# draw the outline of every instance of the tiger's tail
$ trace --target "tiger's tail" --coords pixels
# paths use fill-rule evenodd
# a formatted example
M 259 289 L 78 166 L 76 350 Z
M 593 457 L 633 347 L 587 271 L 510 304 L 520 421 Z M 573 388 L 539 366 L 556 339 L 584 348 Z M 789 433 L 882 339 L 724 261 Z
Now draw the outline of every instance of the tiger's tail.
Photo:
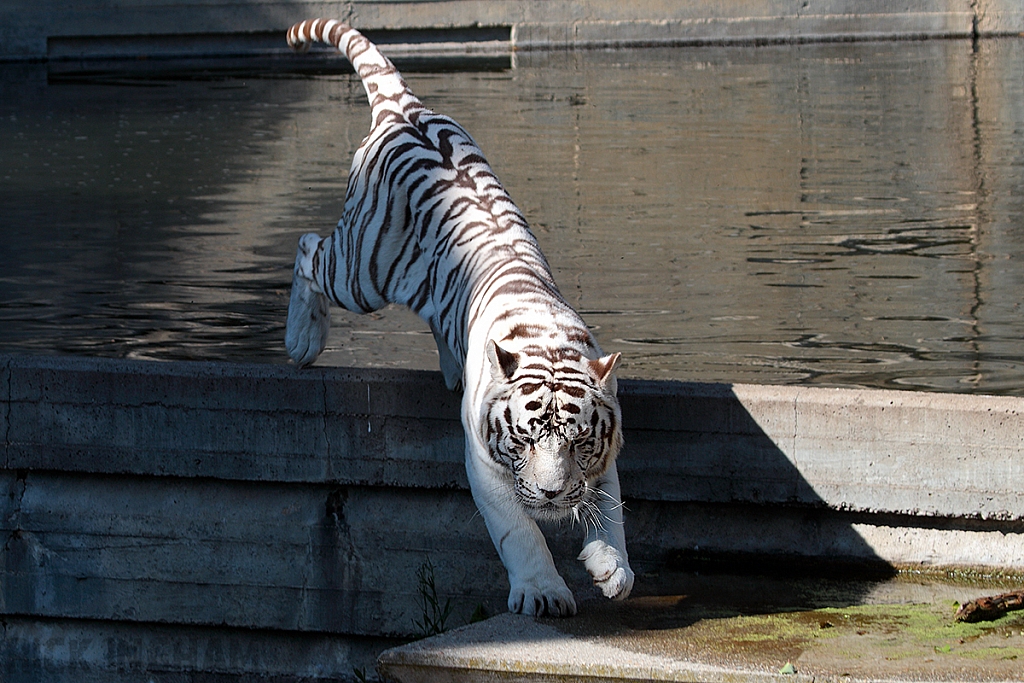
M 314 42 L 324 42 L 334 46 L 345 55 L 361 79 L 373 112 L 373 122 L 379 121 L 379 109 L 384 108 L 400 113 L 407 112 L 411 104 L 419 105 L 419 101 L 411 91 L 393 63 L 378 50 L 377 46 L 345 22 L 329 19 L 318 18 L 303 21 L 293 25 L 287 32 L 287 40 L 290 47 L 297 52 L 306 52 Z

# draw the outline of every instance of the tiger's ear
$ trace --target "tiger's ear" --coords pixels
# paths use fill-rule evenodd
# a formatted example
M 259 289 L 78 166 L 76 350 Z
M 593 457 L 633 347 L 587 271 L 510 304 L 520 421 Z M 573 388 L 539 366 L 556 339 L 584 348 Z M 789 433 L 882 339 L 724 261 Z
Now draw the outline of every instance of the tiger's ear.
M 607 386 L 609 381 L 614 381 L 613 373 L 620 363 L 621 358 L 621 354 L 617 352 L 598 359 L 588 361 L 590 370 L 594 378 L 600 386 Z
M 519 364 L 518 354 L 504 350 L 494 340 L 488 340 L 486 348 L 487 356 L 491 366 L 492 375 L 496 380 L 503 381 L 510 380 Z

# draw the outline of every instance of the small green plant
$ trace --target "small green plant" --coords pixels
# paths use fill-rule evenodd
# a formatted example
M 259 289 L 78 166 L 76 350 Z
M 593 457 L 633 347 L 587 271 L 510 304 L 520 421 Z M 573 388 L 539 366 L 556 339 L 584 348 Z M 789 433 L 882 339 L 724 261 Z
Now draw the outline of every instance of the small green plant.
M 437 591 L 435 580 L 435 569 L 428 557 L 417 571 L 418 589 L 421 602 L 421 620 L 416 622 L 423 638 L 443 633 L 447 628 L 446 623 L 453 608 L 450 599 L 446 599 L 442 607 Z
M 484 621 L 490 617 L 486 608 L 482 603 L 478 603 L 474 609 L 469 619 L 468 623 L 472 624 Z
M 360 683 L 368 683 L 369 680 L 363 668 L 353 668 L 353 673 L 356 680 Z

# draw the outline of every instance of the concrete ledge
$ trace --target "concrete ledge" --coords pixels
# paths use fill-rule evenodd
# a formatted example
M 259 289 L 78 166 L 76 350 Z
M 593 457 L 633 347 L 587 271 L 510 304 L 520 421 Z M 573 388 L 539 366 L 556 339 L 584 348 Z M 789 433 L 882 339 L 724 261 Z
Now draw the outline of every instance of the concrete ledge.
M 218 478 L 230 480 L 354 484 L 421 488 L 465 488 L 458 396 L 445 391 L 437 373 L 323 368 L 297 371 L 290 367 L 191 363 L 148 363 L 70 358 L 2 357 L 4 464 L 7 469 Z M 620 384 L 627 440 L 621 463 L 625 489 L 647 500 L 716 503 L 796 504 L 859 512 L 1024 523 L 1024 494 L 1015 483 L 1024 480 L 1024 464 L 1015 456 L 1024 451 L 1024 398 L 776 386 L 714 385 L 623 380 Z
M 632 598 L 624 603 L 587 604 L 574 620 L 538 619 L 506 614 L 478 624 L 388 650 L 379 659 L 378 670 L 384 680 L 396 683 L 473 683 L 514 680 L 523 683 L 648 683 L 655 680 L 688 683 L 809 683 L 850 681 L 862 683 L 933 683 L 937 681 L 972 681 L 976 683 L 1007 683 L 1020 680 L 1019 658 L 1024 651 L 1023 619 L 1011 616 L 986 624 L 950 624 L 949 603 L 973 594 L 964 587 L 921 584 L 888 586 L 882 602 L 877 595 L 826 597 L 812 589 L 802 596 L 788 595 L 782 606 L 770 597 L 755 597 L 742 604 L 729 599 L 730 590 L 758 594 L 787 586 L 722 576 L 712 595 L 696 581 L 683 579 L 676 594 Z
M 382 654 L 379 665 L 384 680 L 405 683 L 474 683 L 510 680 L 533 683 L 621 683 L 647 681 L 677 681 L 681 683 L 813 683 L 814 678 L 786 676 L 762 670 L 745 670 L 656 653 L 636 652 L 617 644 L 614 638 L 575 638 L 561 630 L 554 623 L 508 614 L 481 624 L 389 650 Z
M 552 23 L 523 23 L 514 25 L 511 40 L 515 49 L 548 49 L 554 47 L 572 47 L 576 48 L 674 45 L 815 42 L 859 40 L 970 37 L 974 29 L 974 13 L 956 10 L 940 12 L 862 13 L 815 15 L 743 16 L 704 16 L 678 20 L 666 19 L 614 21 L 583 21 L 570 24 Z
M 345 17 L 364 30 L 474 30 L 481 27 L 511 29 L 508 47 L 516 49 L 557 48 L 586 46 L 842 40 L 1021 34 L 1024 30 L 1024 11 L 1016 0 L 914 0 L 896 5 L 886 0 L 746 0 L 742 2 L 675 2 L 652 0 L 624 3 L 607 0 L 440 0 L 400 2 L 357 0 L 344 3 L 327 3 L 308 0 L 204 0 L 189 3 L 100 0 L 83 6 L 13 0 L 0 6 L 0 59 L 27 59 L 129 56 L 195 56 L 199 54 L 248 54 L 260 49 L 279 50 L 279 45 L 266 42 L 268 36 L 281 34 L 292 22 L 314 16 Z
M 331 634 L 261 631 L 214 626 L 183 629 L 168 625 L 74 620 L 39 620 L 5 615 L 0 646 L 0 678 L 7 683 L 114 683 L 162 681 L 249 681 L 341 683 L 355 681 L 354 670 L 372 672 L 376 654 L 403 641 L 383 638 L 342 638 Z
M 444 391 L 441 380 L 429 373 L 394 374 L 364 370 L 296 372 L 288 367 L 175 363 L 161 364 L 50 358 L 8 359 L 2 372 L 9 409 L 3 419 L 6 438 L 4 460 L 7 469 L 41 469 L 80 472 L 216 478 L 242 481 L 323 482 L 403 486 L 451 487 L 466 484 L 461 461 L 462 434 L 458 419 L 458 397 Z
M 0 356 L 0 614 L 20 620 L 18 629 L 5 631 L 3 646 L 60 669 L 62 654 L 24 645 L 53 624 L 64 632 L 160 623 L 170 629 L 249 629 L 255 634 L 331 634 L 338 646 L 415 635 L 422 608 L 415 572 L 427 558 L 434 564 L 442 598 L 453 601 L 452 625 L 464 624 L 478 607 L 492 614 L 503 611 L 508 584 L 466 487 L 458 397 L 445 390 L 439 373 L 203 363 L 159 363 L 77 358 Z M 620 385 L 627 444 L 620 459 L 630 553 L 641 587 L 665 568 L 721 558 L 748 564 L 838 561 L 931 570 L 972 567 L 988 573 L 1024 571 L 1024 507 L 1020 453 L 1024 451 L 1024 399 L 918 393 L 622 380 Z M 546 529 L 557 565 L 582 600 L 595 594 L 576 558 L 580 531 L 568 526 Z M 367 646 L 343 661 L 365 668 Z
M 709 385 L 623 381 L 621 393 L 629 446 L 621 467 L 631 475 L 634 467 L 643 467 L 649 498 L 667 500 L 822 505 L 838 510 L 914 515 L 1024 521 L 1024 496 L 1012 482 L 1024 480 L 1024 465 L 1014 456 L 1024 451 L 1024 399 L 912 392 L 741 385 Z

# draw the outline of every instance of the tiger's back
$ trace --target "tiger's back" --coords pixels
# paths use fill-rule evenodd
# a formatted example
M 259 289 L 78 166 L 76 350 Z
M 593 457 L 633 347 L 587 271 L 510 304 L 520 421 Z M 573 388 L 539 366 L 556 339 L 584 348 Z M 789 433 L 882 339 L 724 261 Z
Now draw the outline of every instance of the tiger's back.
M 510 576 L 510 610 L 532 613 L 570 614 L 576 611 L 573 596 L 557 573 L 535 519 L 568 516 L 581 520 L 588 530 L 582 560 L 608 597 L 626 597 L 632 584 L 621 526 L 621 505 L 614 463 L 622 439 L 614 376 L 619 354 L 604 357 L 583 321 L 559 294 L 549 267 L 524 219 L 471 137 L 456 121 L 425 108 L 387 58 L 359 32 L 340 22 L 318 19 L 295 24 L 288 32 L 289 45 L 304 50 L 312 41 L 330 42 L 346 54 L 363 82 L 371 107 L 371 130 L 353 157 L 343 216 L 331 236 L 304 235 L 297 251 L 286 338 L 289 353 L 300 366 L 313 362 L 326 345 L 330 301 L 356 313 L 374 311 L 392 302 L 407 305 L 429 323 L 438 347 L 441 368 L 449 388 L 464 387 L 462 419 L 466 432 L 467 468 L 474 497 Z
M 369 312 L 394 302 L 407 305 L 427 321 L 448 346 L 461 369 L 466 352 L 469 326 L 487 312 L 478 307 L 469 315 L 476 289 L 511 259 L 520 261 L 530 269 L 517 277 L 542 280 L 549 295 L 561 301 L 549 269 L 523 217 L 487 163 L 472 137 L 456 121 L 427 109 L 411 91 L 393 64 L 362 35 L 339 21 L 313 20 L 294 25 L 288 34 L 289 43 L 301 50 L 314 40 L 330 41 L 346 54 L 362 80 L 371 106 L 371 131 L 354 155 L 343 218 L 320 267 L 308 269 L 322 274 L 321 288 L 337 304 L 352 311 Z

